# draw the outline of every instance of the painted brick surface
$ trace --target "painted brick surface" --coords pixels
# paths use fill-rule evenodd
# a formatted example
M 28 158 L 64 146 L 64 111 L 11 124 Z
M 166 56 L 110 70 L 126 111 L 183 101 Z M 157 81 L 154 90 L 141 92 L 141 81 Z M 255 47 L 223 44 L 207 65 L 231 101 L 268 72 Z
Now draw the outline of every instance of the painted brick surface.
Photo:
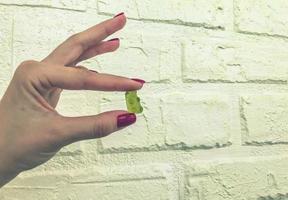
M 105 73 L 109 73 L 132 78 L 144 78 L 147 84 L 138 92 L 145 111 L 137 116 L 137 123 L 129 127 L 104 138 L 75 143 L 62 149 L 55 157 L 45 164 L 22 174 L 0 190 L 0 199 L 9 200 L 43 199 L 56 200 L 78 200 L 82 199 L 117 200 L 127 199 L 136 200 L 239 200 L 279 200 L 288 199 L 287 177 L 288 123 L 288 42 L 287 3 L 283 0 L 276 1 L 268 0 L 259 1 L 229 0 L 123 0 L 119 1 L 107 0 L 0 0 L 0 95 L 3 95 L 18 64 L 27 59 L 41 60 L 58 45 L 70 36 L 111 17 L 123 10 L 128 18 L 126 26 L 122 31 L 108 38 L 119 37 L 121 45 L 117 52 L 107 54 L 85 61 L 80 65 Z M 58 113 L 68 116 L 94 115 L 105 111 L 126 109 L 124 92 L 76 91 L 64 91 L 57 107 Z
M 288 18 L 288 12 L 287 14 L 288 7 L 287 2 L 284 0 L 273 1 L 269 0 L 258 1 L 254 1 L 236 0 L 235 2 L 236 26 L 240 31 L 245 32 L 250 32 L 267 34 L 268 35 L 280 36 L 288 37 L 288 30 L 287 25 L 288 21 L 287 16 Z
M 192 36 L 190 42 L 184 44 L 184 58 L 185 60 L 183 74 L 183 78 L 185 82 L 194 81 L 204 81 L 243 82 L 249 82 L 260 81 L 264 82 L 275 81 L 287 81 L 288 70 L 286 53 L 288 48 L 288 43 L 284 42 L 252 37 L 253 38 L 233 37 L 229 35 L 221 35 L 207 39 L 207 37 L 196 37 Z
M 287 188 L 287 175 L 286 171 L 287 167 L 287 157 L 281 158 L 274 157 L 276 158 L 262 159 L 249 158 L 246 160 L 235 160 L 232 162 L 228 161 L 209 163 L 200 163 L 187 167 L 187 190 L 187 195 L 188 199 L 199 199 L 208 200 L 217 199 L 221 200 L 248 199 L 255 199 L 259 200 L 266 199 L 281 199 L 281 196 L 286 198 Z
M 144 28 L 131 22 L 128 22 L 127 27 L 133 27 L 132 31 L 128 29 L 125 33 L 121 33 L 120 38 L 124 42 L 121 42 L 122 47 L 116 54 L 109 54 L 99 57 L 98 61 L 100 66 L 107 72 L 124 76 L 133 77 L 136 73 L 141 74 L 142 77 L 146 82 L 173 81 L 180 79 L 181 59 L 181 47 L 180 42 L 175 39 L 173 29 L 165 31 L 165 32 L 145 31 L 145 26 Z M 121 68 L 126 68 L 125 73 Z
M 119 134 L 115 134 L 110 137 L 103 138 L 101 141 L 103 149 L 103 152 L 112 151 L 127 151 L 129 148 L 131 152 L 132 151 L 144 149 L 153 149 L 157 146 L 164 146 L 164 128 L 163 124 L 161 120 L 154 120 L 157 119 L 161 119 L 160 98 L 154 94 L 148 93 L 143 87 L 143 91 L 138 92 L 141 97 L 141 103 L 146 111 L 139 115 L 138 114 L 138 119 L 139 123 L 135 124 L 135 125 L 119 131 Z M 100 107 L 101 112 L 108 111 L 112 109 L 127 109 L 125 99 L 125 93 L 118 92 L 114 94 L 103 94 L 101 101 Z
M 42 199 L 46 200 L 50 199 L 55 200 L 57 199 L 57 190 L 58 186 L 67 182 L 69 178 L 69 176 L 62 174 L 48 174 L 46 173 L 45 175 L 41 174 L 36 174 L 25 176 L 19 176 L 16 181 L 11 182 L 9 186 L 5 188 L 6 189 L 0 192 L 3 196 L 5 200 L 18 199 L 30 200 L 31 199 Z
M 134 1 L 130 0 L 125 0 L 118 4 L 115 4 L 113 0 L 99 0 L 98 3 L 99 11 L 102 13 L 111 14 L 116 13 L 124 9 L 132 17 L 138 19 L 161 21 L 165 22 L 169 21 L 173 23 L 178 22 L 185 24 L 193 24 L 197 26 L 201 25 L 209 27 L 215 27 L 224 28 L 226 24 L 227 20 L 223 20 L 228 16 L 228 10 L 226 6 L 228 4 L 229 6 L 229 1 L 221 0 L 211 0 L 208 5 L 206 2 L 199 0 L 183 1 L 165 0 L 155 1 L 143 0 L 145 1 L 138 0 Z
M 250 143 L 260 144 L 262 143 L 266 144 L 273 143 L 283 143 L 288 142 L 288 123 L 287 125 L 288 117 L 288 98 L 287 94 L 270 94 L 264 95 L 251 95 L 243 96 L 241 101 L 242 107 L 243 131 L 243 142 Z
M 33 0 L 1 0 L 0 2 L 1 4 L 12 5 L 28 5 L 32 6 L 41 5 L 50 5 L 51 0 L 39 0 L 41 1 Z
M 83 0 L 79 1 L 75 0 L 1 0 L 0 3 L 1 4 L 8 5 L 27 6 L 49 7 L 53 8 L 68 9 L 82 11 L 86 10 L 87 6 L 87 0 Z
M 163 104 L 163 114 L 164 124 L 166 124 L 166 142 L 170 145 L 183 145 L 187 147 L 195 148 L 203 146 L 208 147 L 221 146 L 229 144 L 230 124 L 230 113 L 229 102 L 226 96 L 196 94 L 190 95 L 175 93 L 163 98 L 162 100 Z M 182 115 L 176 115 L 177 111 Z
M 12 48 L 11 50 L 12 44 L 12 34 L 13 34 L 12 30 L 13 18 L 13 12 L 9 8 L 7 9 L 0 7 L 0 22 L 1 26 L 0 35 L 0 42 L 1 46 L 0 51 L 0 62 L 1 68 L 0 83 L 1 87 L 0 88 L 0 93 L 2 97 L 9 83 L 12 76 L 12 72 L 11 68 L 12 62 Z
M 14 22 L 14 26 L 13 49 L 15 49 L 15 53 L 13 55 L 13 60 L 15 64 L 14 68 L 16 69 L 17 65 L 24 60 L 32 58 L 39 61 L 46 57 L 48 53 L 49 53 L 55 48 L 62 42 L 74 33 L 76 33 L 86 29 L 87 27 L 91 26 L 100 21 L 99 17 L 95 17 L 95 14 L 85 20 L 80 20 L 84 17 L 83 13 L 79 12 L 46 8 L 42 8 L 32 9 L 30 12 L 28 7 L 20 7 L 14 14 L 15 21 Z M 73 21 L 75 23 L 64 23 L 69 20 Z
M 80 199 L 101 199 L 105 200 L 110 199 L 124 200 L 125 199 L 141 199 L 145 200 L 152 199 L 173 199 L 177 195 L 167 189 L 171 186 L 171 182 L 168 178 L 173 179 L 173 167 L 165 164 L 154 164 L 152 165 L 138 165 L 130 166 L 108 167 L 89 168 L 84 171 L 65 171 L 54 173 L 37 173 L 32 175 L 20 176 L 7 187 L 2 194 L 6 199 L 17 199 L 21 196 L 21 192 L 25 191 L 26 193 L 24 199 L 42 199 L 42 194 L 44 199 L 53 199 L 64 200 L 69 199 L 73 200 Z M 14 193 L 11 195 L 8 193 Z

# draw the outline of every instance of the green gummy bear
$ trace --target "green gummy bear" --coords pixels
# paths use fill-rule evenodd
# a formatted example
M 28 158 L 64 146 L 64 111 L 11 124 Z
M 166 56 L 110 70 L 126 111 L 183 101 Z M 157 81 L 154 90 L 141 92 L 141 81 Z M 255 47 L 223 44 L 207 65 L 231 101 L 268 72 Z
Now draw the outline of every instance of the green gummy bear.
M 140 103 L 140 99 L 137 95 L 137 91 L 127 91 L 125 94 L 126 103 L 128 111 L 134 113 L 142 113 L 143 109 L 143 108 Z

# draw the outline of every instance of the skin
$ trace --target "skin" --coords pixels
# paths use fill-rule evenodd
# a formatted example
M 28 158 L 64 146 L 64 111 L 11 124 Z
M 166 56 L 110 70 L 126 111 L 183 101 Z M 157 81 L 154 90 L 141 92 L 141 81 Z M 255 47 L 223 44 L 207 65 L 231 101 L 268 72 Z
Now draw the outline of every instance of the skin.
M 62 147 L 81 140 L 99 138 L 106 136 L 113 132 L 124 128 L 117 128 L 117 116 L 123 114 L 127 113 L 127 111 L 121 110 L 110 111 L 91 116 L 71 117 L 62 116 L 55 110 L 60 96 L 63 89 L 72 90 L 126 91 L 141 89 L 142 84 L 125 77 L 93 72 L 82 66 L 77 67 L 77 64 L 82 61 L 104 53 L 115 51 L 119 46 L 119 40 L 109 41 L 104 41 L 108 36 L 120 30 L 125 26 L 126 18 L 124 14 L 117 17 L 107 20 L 84 31 L 76 34 L 70 37 L 56 48 L 53 52 L 40 62 L 31 60 L 25 61 L 17 68 L 11 81 L 3 97 L 0 102 L 0 187 L 7 183 L 23 171 L 31 169 L 46 162 L 54 156 Z

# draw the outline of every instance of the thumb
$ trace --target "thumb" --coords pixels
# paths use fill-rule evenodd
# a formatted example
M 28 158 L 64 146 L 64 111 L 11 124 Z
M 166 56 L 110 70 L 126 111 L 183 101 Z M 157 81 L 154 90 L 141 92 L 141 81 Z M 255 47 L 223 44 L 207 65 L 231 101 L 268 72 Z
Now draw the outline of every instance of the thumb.
M 136 122 L 136 116 L 134 113 L 130 113 L 126 111 L 107 111 L 109 112 L 104 112 L 97 115 L 92 116 L 70 117 L 62 117 L 61 123 L 61 127 L 62 132 L 61 136 L 60 141 L 63 145 L 67 145 L 80 140 L 99 138 L 104 137 L 114 132 L 122 129 Z

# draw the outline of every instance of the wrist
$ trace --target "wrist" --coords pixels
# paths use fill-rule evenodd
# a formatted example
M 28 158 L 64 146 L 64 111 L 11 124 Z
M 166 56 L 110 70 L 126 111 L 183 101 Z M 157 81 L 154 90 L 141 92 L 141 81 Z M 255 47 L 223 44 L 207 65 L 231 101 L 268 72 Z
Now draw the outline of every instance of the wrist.
M 6 123 L 2 117 L 3 116 L 3 110 L 1 106 L 1 100 L 0 103 L 0 139 L 1 137 L 0 144 L 0 188 L 2 187 L 9 182 L 19 174 L 15 168 L 15 162 L 7 151 L 8 148 L 5 142 L 4 138 L 6 138 L 4 133 L 6 133 L 6 129 L 5 124 Z
M 9 182 L 19 174 L 20 172 L 15 169 L 15 165 L 11 164 L 13 163 L 8 160 L 2 157 L 0 153 L 0 188 Z
M 15 170 L 10 169 L 5 167 L 1 161 L 0 163 L 0 188 L 2 187 L 16 177 L 20 172 L 18 172 Z
M 1 172 L 0 170 L 0 188 L 2 187 L 16 177 L 19 173 L 15 173 L 14 171 L 14 173 L 7 171 L 3 171 Z

